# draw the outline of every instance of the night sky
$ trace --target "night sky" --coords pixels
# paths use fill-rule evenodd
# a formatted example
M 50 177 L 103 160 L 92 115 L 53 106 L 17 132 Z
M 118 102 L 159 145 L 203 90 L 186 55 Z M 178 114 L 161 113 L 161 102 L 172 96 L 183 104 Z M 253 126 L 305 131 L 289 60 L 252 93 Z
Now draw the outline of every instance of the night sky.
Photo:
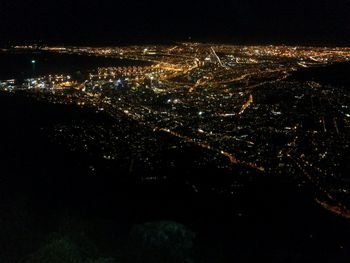
M 275 44 L 279 43 L 290 44 L 341 45 L 350 45 L 350 5 L 348 0 L 312 0 L 308 1 L 296 0 L 231 0 L 203 1 L 194 0 L 162 1 L 138 1 L 134 0 L 120 1 L 87 1 L 79 0 L 75 1 L 11 0 L 1 0 L 0 9 L 0 42 L 14 41 L 41 40 L 47 43 L 58 44 L 114 44 L 138 42 L 163 42 L 189 39 L 201 41 L 235 43 L 264 44 Z

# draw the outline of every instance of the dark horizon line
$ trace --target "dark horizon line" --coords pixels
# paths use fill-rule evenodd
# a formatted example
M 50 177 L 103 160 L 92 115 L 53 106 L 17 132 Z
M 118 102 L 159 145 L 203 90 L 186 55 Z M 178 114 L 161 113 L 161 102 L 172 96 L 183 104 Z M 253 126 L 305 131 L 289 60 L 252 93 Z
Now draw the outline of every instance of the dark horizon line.
M 258 38 L 254 39 L 249 39 L 242 37 L 233 37 L 229 39 L 228 37 L 212 37 L 214 38 L 206 37 L 176 37 L 172 38 L 154 37 L 147 38 L 129 38 L 110 40 L 112 39 L 96 40 L 86 39 L 77 41 L 65 39 L 61 40 L 53 39 L 22 39 L 0 40 L 0 47 L 10 47 L 16 45 L 27 45 L 36 44 L 40 45 L 73 46 L 89 46 L 96 47 L 117 46 L 140 45 L 155 45 L 159 44 L 168 45 L 173 45 L 179 43 L 193 42 L 194 43 L 230 45 L 248 45 L 252 46 L 257 45 L 262 45 L 266 46 L 270 45 L 281 46 L 298 46 L 321 47 L 350 47 L 350 40 L 332 41 L 324 41 L 316 39 L 312 40 L 305 40 L 297 39 L 293 40 L 287 39 L 265 39 L 263 40 Z

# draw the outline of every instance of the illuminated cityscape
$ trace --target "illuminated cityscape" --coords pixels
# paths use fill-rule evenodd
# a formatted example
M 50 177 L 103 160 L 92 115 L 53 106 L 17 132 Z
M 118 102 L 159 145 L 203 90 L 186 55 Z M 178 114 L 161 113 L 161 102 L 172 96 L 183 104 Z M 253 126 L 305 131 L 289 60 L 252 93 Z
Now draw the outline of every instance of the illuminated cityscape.
M 242 178 L 256 176 L 287 176 L 301 187 L 310 187 L 316 203 L 336 214 L 350 219 L 350 190 L 346 170 L 350 144 L 350 94 L 345 88 L 322 84 L 312 80 L 302 81 L 293 77 L 295 72 L 303 69 L 320 67 L 350 61 L 350 48 L 319 48 L 296 46 L 249 46 L 215 45 L 196 43 L 179 43 L 171 46 L 167 45 L 133 46 L 100 48 L 84 47 L 14 46 L 10 52 L 44 52 L 58 54 L 105 57 L 133 61 L 135 65 L 110 67 L 101 67 L 81 73 L 78 77 L 74 75 L 53 74 L 27 78 L 21 81 L 14 79 L 0 81 L 0 90 L 12 93 L 19 93 L 55 104 L 72 104 L 102 112 L 116 120 L 114 131 L 108 131 L 104 127 L 57 126 L 52 134 L 54 140 L 63 141 L 74 151 L 89 151 L 96 148 L 97 156 L 109 162 L 122 161 L 126 156 L 133 161 L 128 170 L 140 169 L 140 180 L 160 181 L 169 180 L 167 173 L 159 173 L 159 167 L 166 166 L 165 171 L 170 170 L 177 165 L 175 160 L 164 160 L 164 155 L 170 151 L 175 156 L 189 148 L 201 154 L 200 158 L 193 157 L 193 166 L 204 167 L 209 164 L 232 173 L 232 178 L 228 184 L 215 186 L 206 186 L 209 190 L 222 195 L 236 195 Z M 187 178 L 193 192 L 202 191 L 199 179 Z M 136 123 L 137 130 L 121 122 Z M 41 62 L 32 60 L 33 66 Z M 95 167 L 91 165 L 90 170 L 95 171 Z
M 283 0 L 163 1 L 3 0 L 0 4 L 0 263 L 239 263 L 258 262 L 281 263 L 350 263 L 350 45 L 349 0 L 317 0 L 297 1 Z

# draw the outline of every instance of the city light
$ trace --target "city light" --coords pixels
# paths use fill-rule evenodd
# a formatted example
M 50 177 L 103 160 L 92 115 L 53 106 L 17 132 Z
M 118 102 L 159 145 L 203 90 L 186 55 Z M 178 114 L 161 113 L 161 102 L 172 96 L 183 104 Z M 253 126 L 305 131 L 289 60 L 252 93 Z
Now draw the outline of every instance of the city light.
M 174 139 L 174 149 L 192 146 L 209 156 L 198 161 L 199 165 L 205 165 L 207 161 L 221 169 L 234 170 L 239 168 L 241 175 L 250 172 L 278 175 L 293 175 L 297 181 L 312 185 L 316 196 L 315 201 L 323 207 L 350 219 L 350 210 L 343 204 L 340 168 L 344 159 L 342 154 L 350 146 L 349 97 L 342 87 L 335 88 L 313 80 L 303 81 L 292 77 L 295 72 L 348 61 L 350 57 L 350 48 L 334 47 L 330 48 L 294 46 L 249 46 L 215 45 L 196 43 L 177 43 L 176 46 L 157 45 L 145 46 L 104 47 L 41 47 L 43 51 L 53 53 L 109 57 L 132 60 L 124 66 L 98 67 L 83 74 L 77 79 L 74 75 L 54 74 L 26 79 L 22 82 L 7 80 L 0 82 L 0 89 L 11 92 L 26 91 L 54 103 L 69 104 L 95 109 L 111 116 L 116 120 L 126 119 L 146 129 L 137 131 L 135 137 L 126 136 L 138 157 L 152 170 L 157 169 L 157 163 L 150 161 L 152 155 L 159 156 L 159 144 L 155 145 L 152 153 L 150 131 L 155 136 L 163 135 Z M 118 144 L 111 151 L 105 140 L 101 139 L 103 151 L 102 157 L 107 161 L 117 160 L 120 154 Z M 73 139 L 76 135 L 86 142 L 85 131 L 69 134 Z M 35 48 L 29 46 L 21 47 L 16 49 L 30 50 Z M 150 180 L 165 180 L 162 176 L 149 179 Z M 32 59 L 33 71 L 36 61 Z M 234 190 L 230 189 L 229 193 L 234 194 Z M 121 125 L 120 130 L 126 129 Z

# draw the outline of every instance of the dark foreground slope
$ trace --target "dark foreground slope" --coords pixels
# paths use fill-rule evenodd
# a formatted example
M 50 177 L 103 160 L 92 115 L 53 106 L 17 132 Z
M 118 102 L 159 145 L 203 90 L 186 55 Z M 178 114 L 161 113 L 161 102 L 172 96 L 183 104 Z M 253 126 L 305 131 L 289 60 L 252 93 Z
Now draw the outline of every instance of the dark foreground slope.
M 75 124 L 80 122 L 108 127 L 115 121 L 102 114 L 72 106 L 51 105 L 33 100 L 19 94 L 0 94 L 0 121 L 1 125 L 0 148 L 0 262 L 184 262 L 184 258 L 196 262 L 248 262 L 265 260 L 272 262 L 346 262 L 350 255 L 350 222 L 321 209 L 315 204 L 307 190 L 296 188 L 286 175 L 280 178 L 264 176 L 255 176 L 245 181 L 241 191 L 234 195 L 213 194 L 210 190 L 204 190 L 197 193 L 188 185 L 187 177 L 195 178 L 207 186 L 202 189 L 209 189 L 211 184 L 216 185 L 221 178 L 233 175 L 213 167 L 191 168 L 187 154 L 177 155 L 179 166 L 173 171 L 159 169 L 152 173 L 175 173 L 169 180 L 153 182 L 140 181 L 142 170 L 130 171 L 129 166 L 117 161 L 111 167 L 91 173 L 91 157 L 81 152 L 71 152 L 66 146 L 53 143 L 48 132 L 58 124 Z M 154 245 L 150 250 L 152 254 L 140 252 L 138 239 L 134 238 L 135 225 L 161 221 L 177 222 L 186 226 L 189 232 L 194 234 L 193 244 L 189 241 L 193 236 L 178 234 L 173 242 L 185 256 L 170 259 L 165 256 L 160 261 L 158 256 L 169 252 L 167 247 Z M 143 234 L 151 236 L 146 243 L 156 244 L 158 239 L 163 242 L 156 228 L 146 227 Z

